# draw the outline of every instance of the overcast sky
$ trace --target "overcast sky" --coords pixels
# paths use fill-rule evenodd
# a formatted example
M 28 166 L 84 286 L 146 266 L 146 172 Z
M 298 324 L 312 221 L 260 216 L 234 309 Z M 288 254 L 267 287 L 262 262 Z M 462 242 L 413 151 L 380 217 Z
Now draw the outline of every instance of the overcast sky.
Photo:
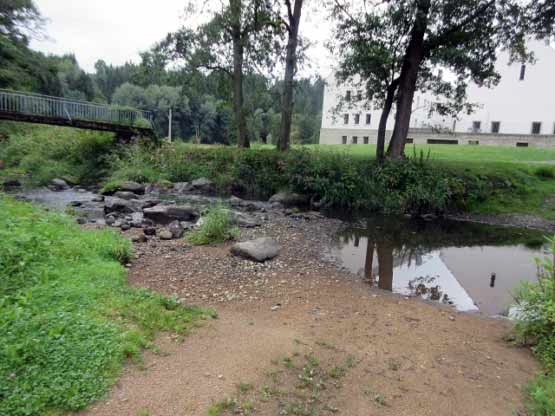
M 94 71 L 94 63 L 100 58 L 111 64 L 119 65 L 129 61 L 139 62 L 139 52 L 147 49 L 166 35 L 180 26 L 184 18 L 185 0 L 158 0 L 157 2 L 141 0 L 35 0 L 43 16 L 47 18 L 46 31 L 48 38 L 44 40 L 33 40 L 31 47 L 48 53 L 61 54 L 70 52 L 75 54 L 81 67 L 89 72 Z M 316 43 L 309 53 L 312 69 L 303 71 L 306 76 L 317 72 L 326 77 L 330 72 L 331 59 L 323 44 L 331 32 L 324 16 L 320 16 L 314 10 L 306 9 L 300 31 L 312 41 Z

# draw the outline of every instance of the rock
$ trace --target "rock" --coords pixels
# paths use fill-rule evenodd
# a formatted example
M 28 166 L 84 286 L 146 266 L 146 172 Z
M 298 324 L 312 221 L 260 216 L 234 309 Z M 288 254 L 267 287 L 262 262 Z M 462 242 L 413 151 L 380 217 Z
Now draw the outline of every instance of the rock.
M 186 221 L 195 220 L 199 216 L 197 209 L 190 205 L 159 205 L 149 208 L 145 208 L 143 211 L 144 217 L 153 221 L 156 223 L 164 224 L 168 224 L 175 220 L 182 221 Z
M 127 191 L 117 191 L 116 193 L 115 191 L 114 197 L 119 198 L 126 200 L 136 199 L 139 197 L 135 193 Z
M 204 177 L 203 177 L 196 179 L 191 182 L 191 186 L 194 190 L 202 192 L 212 192 L 214 189 L 214 185 L 212 181 Z
M 106 225 L 110 226 L 114 224 L 116 221 L 116 219 L 114 217 L 110 216 L 105 219 L 105 221 Z
M 136 182 L 130 181 L 126 181 L 122 183 L 121 183 L 117 190 L 131 192 L 137 194 L 144 194 L 145 192 L 145 186 Z
M 275 239 L 268 237 L 263 237 L 257 239 L 239 243 L 236 244 L 231 247 L 231 254 L 260 262 L 274 258 L 280 253 L 280 245 Z
M 79 207 L 83 204 L 82 201 L 72 201 L 68 204 L 72 207 Z
M 166 229 L 163 229 L 159 234 L 159 238 L 162 240 L 170 240 L 174 238 L 173 235 L 173 234 L 170 230 Z
M 78 178 L 73 176 L 66 175 L 61 177 L 61 179 L 66 182 L 66 184 L 73 186 L 75 186 L 79 184 L 79 180 Z
M 192 185 L 188 182 L 177 182 L 179 183 L 175 183 L 173 189 L 174 192 L 182 194 L 182 193 L 191 192 L 193 189 Z
M 81 225 L 86 224 L 87 220 L 86 219 L 82 217 L 78 217 L 76 220 L 77 223 Z
M 8 189 L 19 188 L 23 185 L 22 184 L 18 179 L 5 179 L 2 184 L 3 188 Z
M 184 230 L 185 231 L 193 229 L 195 225 L 194 223 L 185 221 L 181 221 L 180 224 L 181 226 Z
M 160 182 L 152 183 L 148 184 L 145 188 L 145 194 L 158 194 L 163 193 L 168 191 L 174 187 L 174 184 L 169 181 L 162 181 Z
M 156 229 L 153 227 L 147 227 L 143 229 L 143 231 L 144 235 L 151 236 L 155 236 L 156 234 Z
M 127 231 L 127 230 L 131 229 L 131 225 L 129 223 L 125 222 L 120 225 L 120 229 L 123 231 Z
M 103 195 L 98 195 L 96 196 L 90 201 L 95 202 L 104 202 L 105 198 Z
M 131 241 L 134 243 L 144 243 L 147 241 L 147 237 L 143 234 L 139 234 L 141 235 L 135 235 L 131 237 Z
M 64 190 L 69 188 L 68 184 L 64 180 L 59 178 L 55 178 L 50 181 L 49 186 L 52 190 L 59 191 Z
M 286 207 L 295 207 L 304 206 L 308 205 L 309 201 L 308 197 L 304 195 L 296 193 L 290 192 L 279 192 L 271 197 L 268 202 L 272 204 L 278 203 Z
M 104 209 L 105 213 L 117 212 L 122 213 L 129 213 L 138 212 L 142 210 L 142 204 L 137 200 L 127 200 L 119 198 L 113 197 L 106 197 L 104 203 Z
M 235 225 L 245 228 L 253 228 L 261 225 L 260 221 L 253 217 L 247 214 L 237 211 L 229 210 L 231 222 Z
M 176 220 L 171 222 L 168 226 L 168 230 L 172 233 L 173 238 L 177 239 L 182 238 L 184 233 L 184 229 L 179 221 Z
M 135 219 L 130 222 L 131 227 L 136 228 L 142 228 L 143 225 L 143 221 L 139 219 Z

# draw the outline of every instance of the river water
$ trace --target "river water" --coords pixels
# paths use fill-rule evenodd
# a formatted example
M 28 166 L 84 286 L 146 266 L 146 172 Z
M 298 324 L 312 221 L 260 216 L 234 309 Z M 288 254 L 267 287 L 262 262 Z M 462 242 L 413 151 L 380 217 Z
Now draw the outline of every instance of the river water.
M 337 235 L 331 251 L 333 257 L 344 267 L 357 275 L 371 286 L 408 296 L 419 296 L 427 300 L 453 305 L 458 311 L 479 311 L 488 315 L 507 314 L 513 301 L 512 293 L 521 281 L 535 281 L 537 273 L 535 258 L 544 255 L 543 236 L 539 232 L 471 223 L 443 220 L 428 221 L 407 219 L 403 217 L 387 217 L 373 216 L 356 222 Z

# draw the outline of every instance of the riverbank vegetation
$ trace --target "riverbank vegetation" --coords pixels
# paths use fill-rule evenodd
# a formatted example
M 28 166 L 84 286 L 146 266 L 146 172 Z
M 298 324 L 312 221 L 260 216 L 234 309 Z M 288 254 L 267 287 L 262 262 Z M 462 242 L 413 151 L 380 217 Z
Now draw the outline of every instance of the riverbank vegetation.
M 518 342 L 522 344 L 532 346 L 534 352 L 545 368 L 545 373 L 537 376 L 527 387 L 528 405 L 531 416 L 546 416 L 555 414 L 555 262 L 555 237 L 548 239 L 549 247 L 549 256 L 538 260 L 538 283 L 525 282 L 518 288 L 515 298 L 517 302 L 517 323 L 515 328 Z
M 158 330 L 184 335 L 204 317 L 214 313 L 191 307 L 183 307 L 174 299 L 165 297 L 148 290 L 129 287 L 126 283 L 126 273 L 122 263 L 126 263 L 131 255 L 129 242 L 108 230 L 84 231 L 65 215 L 49 213 L 28 203 L 17 202 L 5 196 L 0 196 L 0 306 L 0 332 L 3 338 L 0 353 L 0 414 L 16 416 L 43 415 L 49 412 L 78 410 L 105 394 L 113 382 L 126 358 L 140 359 L 140 350 L 148 346 Z
M 554 167 L 547 162 L 555 159 L 555 150 L 530 148 L 443 146 L 415 146 L 408 161 L 389 161 L 379 165 L 374 159 L 372 150 L 364 146 L 297 146 L 289 152 L 279 152 L 268 146 L 259 146 L 249 150 L 220 146 L 191 145 L 180 142 L 158 145 L 148 143 L 120 146 L 114 145 L 111 135 L 64 128 L 31 127 L 9 133 L 0 148 L 0 159 L 5 167 L 0 170 L 0 182 L 17 179 L 32 185 L 44 185 L 57 176 L 82 184 L 102 185 L 108 191 L 127 179 L 142 182 L 182 182 L 205 176 L 214 181 L 219 193 L 263 200 L 283 189 L 310 195 L 316 201 L 334 207 L 394 213 L 441 213 L 446 212 L 519 213 L 534 214 L 550 219 L 555 218 L 555 204 L 551 203 L 555 192 Z

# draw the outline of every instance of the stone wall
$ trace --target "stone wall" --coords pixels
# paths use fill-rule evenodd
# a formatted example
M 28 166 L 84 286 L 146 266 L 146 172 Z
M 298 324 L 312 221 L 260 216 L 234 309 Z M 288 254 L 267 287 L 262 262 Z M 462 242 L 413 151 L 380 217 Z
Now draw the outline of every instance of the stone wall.
M 520 135 L 472 133 L 435 133 L 424 131 L 409 131 L 409 137 L 414 144 L 438 144 L 481 145 L 498 145 L 532 147 L 555 147 L 555 135 Z M 323 128 L 320 132 L 320 144 L 342 144 L 342 137 L 347 136 L 347 144 L 353 144 L 353 137 L 357 137 L 358 144 L 364 144 L 364 137 L 368 137 L 369 144 L 376 144 L 377 130 L 365 129 L 327 129 Z M 390 137 L 392 131 L 387 131 L 386 138 Z

